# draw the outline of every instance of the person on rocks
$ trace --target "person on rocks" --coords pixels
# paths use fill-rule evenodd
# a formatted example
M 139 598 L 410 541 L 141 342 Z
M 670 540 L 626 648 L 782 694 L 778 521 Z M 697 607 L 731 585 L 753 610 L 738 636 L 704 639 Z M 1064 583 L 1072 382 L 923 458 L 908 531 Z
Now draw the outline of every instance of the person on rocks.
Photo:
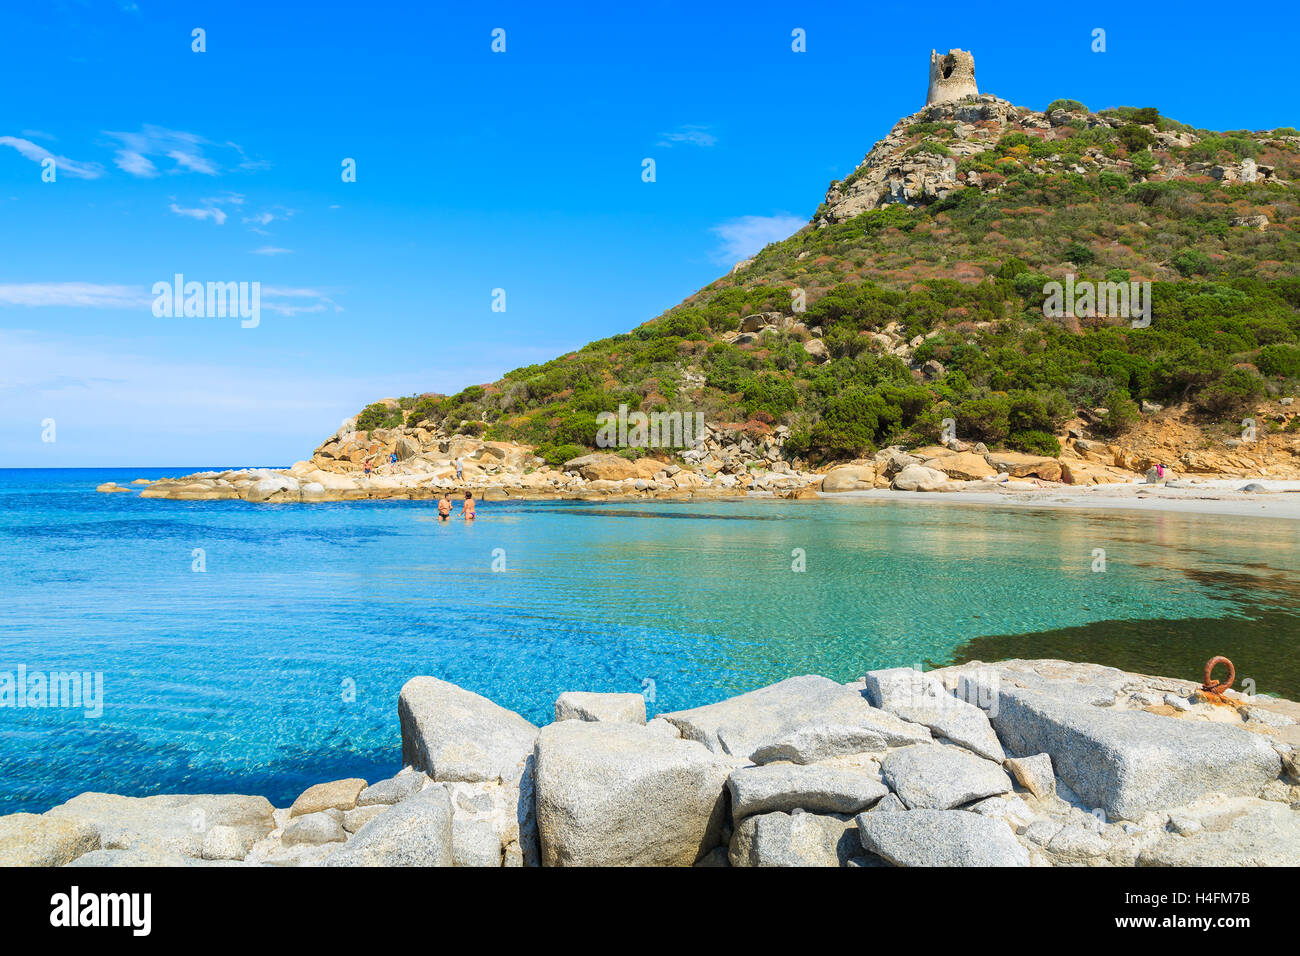
M 449 519 L 453 505 L 451 498 L 450 492 L 446 492 L 441 500 L 439 500 L 437 508 L 440 520 L 445 520 Z
M 372 464 L 371 466 L 371 459 L 366 459 L 364 463 L 364 477 L 368 480 L 371 475 Z
M 464 500 L 462 504 L 462 517 L 467 521 L 472 520 L 476 517 L 475 510 L 475 503 L 471 491 L 466 491 L 464 495 Z
M 390 472 L 396 473 L 397 457 L 394 450 L 389 456 Z
M 463 458 L 458 458 L 455 463 L 457 481 L 462 480 L 463 470 Z

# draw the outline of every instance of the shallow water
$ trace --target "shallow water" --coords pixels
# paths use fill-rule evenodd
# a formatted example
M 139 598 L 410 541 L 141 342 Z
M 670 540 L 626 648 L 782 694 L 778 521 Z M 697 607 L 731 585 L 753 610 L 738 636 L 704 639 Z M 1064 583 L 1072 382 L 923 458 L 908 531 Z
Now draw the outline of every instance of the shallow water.
M 103 672 L 104 715 L 93 719 L 74 709 L 0 707 L 0 811 L 41 810 L 87 789 L 127 793 L 227 791 L 264 794 L 283 806 L 308 784 L 337 777 L 390 775 L 401 763 L 396 693 L 413 674 L 433 674 L 481 693 L 539 723 L 549 720 L 557 693 L 567 689 L 643 692 L 651 714 L 709 702 L 795 674 L 816 672 L 847 682 L 873 666 L 946 664 L 972 657 L 1057 656 L 1191 678 L 1211 654 L 1226 653 L 1261 691 L 1300 697 L 1297 525 L 1293 522 L 1186 515 L 1015 509 L 878 502 L 480 503 L 478 522 L 437 522 L 434 502 L 379 502 L 286 506 L 148 500 L 93 492 L 97 483 L 195 471 L 0 471 L 0 675 L 17 670 Z M 1097 548 L 1106 550 L 1106 571 L 1092 572 Z M 206 572 L 194 572 L 194 549 L 203 549 Z

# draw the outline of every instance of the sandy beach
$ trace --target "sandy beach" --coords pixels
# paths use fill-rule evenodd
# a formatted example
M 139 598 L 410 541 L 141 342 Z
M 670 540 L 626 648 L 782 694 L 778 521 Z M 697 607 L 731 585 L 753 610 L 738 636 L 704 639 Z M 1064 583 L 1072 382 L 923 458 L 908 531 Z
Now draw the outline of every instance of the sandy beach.
M 1025 509 L 1105 509 L 1300 520 L 1300 481 L 1276 481 L 1245 479 L 1213 479 L 1170 486 L 1161 484 L 1125 483 L 1072 488 L 1056 485 L 1037 487 L 1029 482 L 1008 482 L 996 491 L 986 488 L 939 493 L 921 493 L 882 489 L 846 492 L 820 496 L 828 500 L 878 500 L 925 505 L 993 505 Z M 1266 491 L 1241 491 L 1247 485 L 1262 486 Z

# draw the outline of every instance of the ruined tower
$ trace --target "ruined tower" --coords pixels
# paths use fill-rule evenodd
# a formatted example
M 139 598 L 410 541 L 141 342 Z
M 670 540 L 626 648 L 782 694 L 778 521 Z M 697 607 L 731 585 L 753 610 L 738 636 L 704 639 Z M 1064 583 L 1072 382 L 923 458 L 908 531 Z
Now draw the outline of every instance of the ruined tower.
M 975 79 L 973 54 L 959 49 L 953 49 L 941 56 L 933 49 L 930 58 L 929 81 L 926 105 L 930 105 L 958 100 L 964 97 L 978 94 Z

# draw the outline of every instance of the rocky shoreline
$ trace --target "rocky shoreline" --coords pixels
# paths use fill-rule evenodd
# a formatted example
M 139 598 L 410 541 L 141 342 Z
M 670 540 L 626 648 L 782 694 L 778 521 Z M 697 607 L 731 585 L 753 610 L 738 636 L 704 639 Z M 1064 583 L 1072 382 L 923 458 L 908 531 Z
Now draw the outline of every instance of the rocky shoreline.
M 1085 662 L 1011 660 L 996 664 L 970 663 L 923 673 L 903 668 L 874 671 L 847 685 L 814 675 L 798 676 L 724 701 L 648 718 L 641 695 L 567 692 L 556 701 L 555 722 L 541 727 L 479 695 L 430 676 L 412 678 L 397 701 L 404 768 L 386 780 L 343 779 L 312 785 L 288 807 L 277 808 L 261 796 L 221 795 L 128 797 L 87 792 L 45 813 L 0 816 L 0 865 L 141 866 L 993 866 L 1300 865 L 1300 704 L 1272 697 L 1207 694 L 1196 682 L 1134 674 Z
M 813 498 L 865 491 L 1020 493 L 1052 490 L 1067 492 L 1127 486 L 1185 489 L 1238 480 L 1237 490 L 1265 491 L 1260 482 L 1300 482 L 1300 435 L 1263 433 L 1255 442 L 1227 439 L 1220 450 L 1206 447 L 1204 435 L 1173 412 L 1125 445 L 1091 439 L 1082 418 L 1066 424 L 1058 457 L 991 449 L 952 437 L 942 444 L 907 449 L 892 445 L 867 458 L 813 466 L 788 450 L 789 428 L 757 421 L 705 425 L 690 446 L 680 450 L 648 449 L 588 453 L 554 466 L 537 456 L 531 446 L 448 433 L 430 421 L 411 426 L 358 430 L 352 418 L 307 458 L 286 469 L 248 468 L 98 486 L 99 493 L 139 492 L 140 497 L 176 500 L 236 500 L 274 504 L 398 499 L 426 500 L 468 492 L 483 500 L 680 500 L 722 498 Z M 1270 420 L 1288 419 L 1289 408 L 1280 404 Z

